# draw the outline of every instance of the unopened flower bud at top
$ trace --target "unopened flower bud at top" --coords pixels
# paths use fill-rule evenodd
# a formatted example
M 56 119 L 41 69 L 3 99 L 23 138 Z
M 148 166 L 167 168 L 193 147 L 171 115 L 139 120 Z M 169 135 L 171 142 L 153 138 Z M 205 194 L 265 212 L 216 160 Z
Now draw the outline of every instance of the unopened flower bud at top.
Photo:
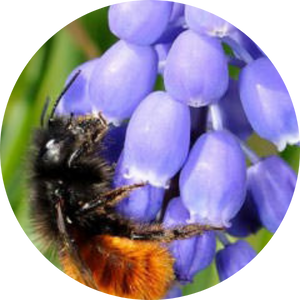
M 236 138 L 229 132 L 225 130 L 219 130 L 206 133 L 200 136 L 194 145 L 184 166 L 180 174 L 180 191 L 183 204 L 188 210 L 191 216 L 191 220 L 201 224 L 219 227 L 230 227 L 230 221 L 237 213 L 244 202 L 246 187 L 246 165 L 244 155 Z
M 299 142 L 299 134 L 296 116 L 292 101 L 282 79 L 273 65 L 268 58 L 262 57 L 248 64 L 242 71 L 240 77 L 240 96 L 247 117 L 255 132 L 263 138 L 275 143 L 279 151 L 283 151 L 287 144 L 295 144 Z
M 183 240 L 178 240 L 171 243 L 169 248 L 175 260 L 174 268 L 177 280 L 183 283 L 192 282 L 195 275 L 202 270 L 209 266 L 212 262 L 215 255 L 216 247 L 216 241 L 214 232 L 211 231 L 205 232 L 202 235 Z M 167 208 L 164 218 L 163 223 L 166 228 L 174 227 L 180 225 L 185 225 L 189 223 L 190 214 L 184 206 L 180 198 L 179 197 L 171 200 Z
M 222 37 L 230 35 L 233 32 L 237 30 L 235 27 L 228 22 L 217 16 L 204 10 L 192 6 L 186 5 L 185 10 L 185 16 L 188 27 L 199 34 L 207 35 L 215 37 Z
M 223 281 L 233 275 L 247 265 L 256 255 L 255 251 L 246 241 L 240 240 L 234 243 L 226 245 L 222 250 L 218 251 L 216 258 L 216 264 L 219 277 L 220 281 Z
M 173 4 L 172 2 L 166 1 L 146 0 L 148 1 L 133 1 L 117 4 L 110 6 L 108 18 L 109 18 L 109 26 L 112 33 L 113 33 L 121 39 L 140 45 L 151 45 L 162 35 L 168 24 L 172 12 Z
M 187 106 L 179 102 L 175 101 L 165 92 L 153 92 L 141 102 L 129 122 L 125 140 L 124 151 L 124 166 L 127 170 L 127 178 L 135 178 L 144 182 L 148 182 L 153 185 L 159 187 L 166 187 L 170 179 L 177 173 L 184 163 L 189 150 L 190 138 L 190 112 Z
M 296 173 L 291 168 L 284 160 L 277 156 L 270 156 L 251 166 L 248 171 L 248 187 L 252 195 L 253 200 L 257 208 L 261 222 L 270 232 L 274 233 L 277 229 L 282 221 L 286 213 L 292 199 L 296 183 L 297 177 Z
M 151 47 L 145 46 L 143 47 L 130 44 L 124 41 L 119 41 L 106 51 L 97 63 L 90 78 L 89 91 L 92 103 L 95 111 L 101 111 L 108 121 L 115 123 L 121 122 L 123 120 L 130 117 L 138 105 L 152 90 L 154 86 L 157 74 L 158 59 L 155 50 Z
M 164 76 L 166 91 L 176 100 L 194 107 L 204 106 L 218 101 L 223 96 L 227 89 L 229 79 L 227 61 L 220 40 L 206 36 L 201 36 L 189 30 L 180 34 L 174 42 L 169 52 L 166 62 Z

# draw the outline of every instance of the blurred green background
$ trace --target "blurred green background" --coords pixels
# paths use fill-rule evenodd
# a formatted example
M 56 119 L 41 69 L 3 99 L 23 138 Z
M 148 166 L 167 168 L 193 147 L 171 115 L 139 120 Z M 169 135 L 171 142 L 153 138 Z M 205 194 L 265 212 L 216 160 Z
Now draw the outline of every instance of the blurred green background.
M 41 113 L 46 97 L 50 96 L 53 101 L 59 95 L 70 72 L 78 65 L 92 58 L 99 56 L 117 40 L 110 32 L 107 23 L 107 7 L 88 14 L 66 26 L 46 42 L 36 53 L 29 62 L 18 79 L 7 105 L 1 133 L 1 164 L 3 177 L 7 194 L 13 210 L 20 224 L 26 233 L 40 250 L 42 245 L 37 241 L 31 229 L 28 214 L 28 192 L 26 188 L 26 169 L 27 151 L 30 145 L 32 128 L 38 126 Z M 194 283 L 188 285 L 183 288 L 184 295 L 200 291 L 219 283 L 215 265 L 213 264 L 195 277 Z M 270 144 L 254 136 L 249 139 L 249 144 L 261 155 L 266 155 L 277 152 Z M 261 230 L 258 234 L 247 239 L 258 253 L 266 245 L 272 235 L 265 230 Z M 299 147 L 289 147 L 281 154 L 297 172 L 299 160 Z M 43 253 L 49 260 L 59 267 L 58 261 L 55 253 Z

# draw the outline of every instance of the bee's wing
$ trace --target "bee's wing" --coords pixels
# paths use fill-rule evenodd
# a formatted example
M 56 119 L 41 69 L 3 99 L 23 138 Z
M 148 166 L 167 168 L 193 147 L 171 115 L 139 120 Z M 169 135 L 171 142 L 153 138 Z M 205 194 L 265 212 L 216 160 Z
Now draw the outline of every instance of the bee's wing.
M 58 202 L 56 206 L 57 212 L 57 223 L 60 235 L 60 247 L 59 256 L 64 272 L 71 277 L 76 280 L 92 288 L 97 289 L 96 285 L 94 281 L 90 270 L 81 258 L 78 250 L 78 246 L 67 231 L 65 222 L 64 220 L 60 202 Z

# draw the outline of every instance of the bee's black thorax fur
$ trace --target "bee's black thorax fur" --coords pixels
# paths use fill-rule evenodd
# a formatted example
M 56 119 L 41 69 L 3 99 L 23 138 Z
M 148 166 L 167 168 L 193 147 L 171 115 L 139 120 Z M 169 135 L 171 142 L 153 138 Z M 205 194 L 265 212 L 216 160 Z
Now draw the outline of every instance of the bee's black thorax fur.
M 36 130 L 34 137 L 34 144 L 31 153 L 31 178 L 30 183 L 32 187 L 31 204 L 31 215 L 37 232 L 52 241 L 56 240 L 59 235 L 57 223 L 57 211 L 56 206 L 58 202 L 62 205 L 63 213 L 68 226 L 84 231 L 88 234 L 117 232 L 124 222 L 116 218 L 113 208 L 109 214 L 96 215 L 92 212 L 80 215 L 80 209 L 95 199 L 111 190 L 112 169 L 101 156 L 101 141 L 103 136 L 98 138 L 104 132 L 103 124 L 96 118 L 76 118 L 56 117 L 48 127 Z

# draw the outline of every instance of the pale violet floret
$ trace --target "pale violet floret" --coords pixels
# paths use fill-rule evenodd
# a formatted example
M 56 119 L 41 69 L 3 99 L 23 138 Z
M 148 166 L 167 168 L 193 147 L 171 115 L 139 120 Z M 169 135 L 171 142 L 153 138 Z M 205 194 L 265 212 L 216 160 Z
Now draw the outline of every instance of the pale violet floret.
M 189 28 L 200 34 L 204 34 L 216 37 L 222 37 L 230 35 L 233 32 L 237 30 L 235 27 L 228 22 L 217 16 L 204 10 L 191 6 L 186 5 L 185 10 L 185 16 L 187 24 Z
M 173 4 L 172 2 L 164 1 L 149 0 L 145 1 L 136 1 L 128 2 L 112 5 L 109 10 L 109 25 L 111 32 L 120 38 L 135 44 L 144 45 L 149 45 L 153 43 L 162 35 L 168 24 L 172 12 Z
M 138 105 L 152 90 L 154 86 L 157 74 L 158 59 L 155 50 L 151 47 L 133 45 L 121 40 L 108 49 L 99 60 L 94 68 L 89 84 L 89 90 L 90 96 L 93 102 L 93 110 L 102 112 L 105 117 L 110 121 L 114 123 L 118 123 L 125 119 L 130 117 Z
M 282 79 L 273 65 L 268 58 L 262 57 L 248 64 L 242 71 L 240 77 L 240 95 L 243 106 L 248 119 L 255 132 L 263 138 L 273 142 L 277 147 L 279 151 L 283 151 L 287 144 L 295 144 L 299 142 L 299 134 L 297 121 L 295 111 L 293 107 L 292 101 Z
M 220 281 L 223 281 L 233 275 L 247 265 L 256 255 L 255 251 L 246 241 L 240 240 L 234 243 L 226 245 L 223 249 L 218 252 L 216 256 L 216 264 L 219 277 Z
M 286 213 L 292 199 L 296 183 L 297 177 L 296 173 L 291 168 L 284 160 L 277 156 L 271 156 L 263 159 L 249 168 L 248 175 L 248 186 L 262 223 L 267 229 L 273 233 L 275 232 L 281 223 Z
M 129 122 L 124 147 L 124 165 L 127 170 L 127 178 L 135 178 L 147 182 L 158 187 L 166 187 L 170 179 L 177 173 L 184 163 L 189 150 L 190 138 L 190 112 L 187 106 L 174 100 L 165 92 L 152 92 L 137 108 Z
M 240 209 L 244 201 L 246 188 L 246 165 L 245 158 L 239 145 L 235 137 L 225 129 L 206 133 L 200 136 L 194 145 L 189 155 L 188 159 L 181 172 L 180 177 L 180 191 L 183 203 L 188 210 L 191 216 L 191 221 L 206 225 L 210 225 L 218 227 L 230 227 L 230 221 L 237 213 Z
M 202 235 L 183 240 L 175 241 L 170 244 L 169 248 L 173 256 L 176 260 L 174 265 L 174 269 L 178 280 L 184 283 L 191 282 L 196 274 L 207 267 L 211 264 L 215 255 L 216 247 L 216 239 L 213 231 L 209 231 L 202 234 Z M 163 223 L 165 227 L 170 227 L 189 224 L 190 216 L 189 212 L 184 206 L 179 196 L 171 200 L 169 203 L 165 214 Z
M 168 93 L 176 100 L 194 107 L 204 106 L 218 101 L 223 96 L 227 89 L 229 80 L 227 61 L 221 45 L 220 41 L 211 37 L 201 36 L 189 30 L 180 34 L 174 42 L 169 52 L 166 62 L 164 74 L 165 86 Z

